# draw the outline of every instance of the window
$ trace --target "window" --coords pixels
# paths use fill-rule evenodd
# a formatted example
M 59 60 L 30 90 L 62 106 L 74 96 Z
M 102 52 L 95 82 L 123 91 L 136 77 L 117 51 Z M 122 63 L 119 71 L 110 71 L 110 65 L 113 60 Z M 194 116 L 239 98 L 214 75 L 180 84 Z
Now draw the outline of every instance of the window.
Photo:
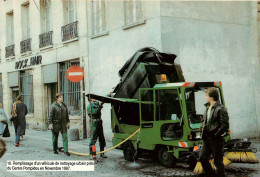
M 51 0 L 42 0 L 40 1 L 40 5 L 41 23 L 41 30 L 42 34 L 39 35 L 39 48 L 41 48 L 53 45 L 52 42 L 52 34 L 53 32 L 51 30 Z
M 161 126 L 161 137 L 163 140 L 168 141 L 177 139 L 181 139 L 183 136 L 183 126 L 179 123 L 166 123 Z
M 99 0 L 95 1 L 92 1 L 92 23 L 93 31 L 93 35 L 98 34 L 102 32 L 106 31 L 106 4 L 104 0 Z
M 51 31 L 51 21 L 50 23 L 51 15 L 51 1 L 49 0 L 41 0 L 40 8 L 41 10 L 41 19 L 42 33 L 45 33 Z
M 133 24 L 133 23 L 143 20 L 143 16 L 142 3 L 140 0 L 133 0 L 129 1 L 124 1 L 125 11 L 125 25 Z
M 178 92 L 176 89 L 166 89 L 164 90 L 160 90 L 156 91 L 156 119 L 157 121 L 166 120 L 179 120 L 181 119 L 182 115 L 181 107 L 179 99 Z
M 60 91 L 63 95 L 64 99 L 64 103 L 67 105 L 69 112 L 70 115 L 81 115 L 81 98 L 80 87 L 80 83 L 78 83 L 70 82 L 67 77 L 66 73 L 68 68 L 73 65 L 79 66 L 79 62 L 66 62 L 64 63 L 60 63 Z
M 153 90 L 143 90 L 142 89 L 140 98 L 142 102 L 141 107 L 141 111 L 142 121 L 153 121 L 154 119 L 154 109 L 153 94 Z
M 13 87 L 12 90 L 12 102 L 13 104 L 16 100 L 16 99 L 20 92 L 18 91 L 20 91 L 19 88 L 20 87 Z
M 63 0 L 63 4 L 64 16 L 64 25 L 71 23 L 75 21 L 76 21 L 76 13 L 75 6 L 76 8 L 75 4 L 75 0 Z
M 0 103 L 4 104 L 3 103 L 3 94 L 2 81 L 2 74 L 0 74 Z
M 29 3 L 25 4 L 27 5 L 22 5 L 22 36 L 23 40 L 20 43 L 20 53 L 23 54 L 29 51 L 31 51 L 31 46 L 30 29 L 30 20 L 29 7 Z
M 30 21 L 29 8 L 29 4 L 25 4 L 27 5 L 23 5 L 22 8 L 22 27 L 23 39 L 26 40 L 24 39 L 29 39 L 30 37 Z
M 24 104 L 26 104 L 27 105 L 28 113 L 34 113 L 34 108 L 33 91 L 33 76 L 31 72 L 31 70 L 25 70 L 27 71 L 23 71 L 20 73 L 21 89 L 21 94 L 23 97 Z
M 258 22 L 260 22 L 260 2 L 258 2 Z
M 6 22 L 6 29 L 7 35 L 6 33 L 7 39 L 7 46 L 13 45 L 14 43 L 14 29 L 13 16 L 13 12 L 9 12 L 11 13 L 8 13 L 6 17 L 7 17 Z

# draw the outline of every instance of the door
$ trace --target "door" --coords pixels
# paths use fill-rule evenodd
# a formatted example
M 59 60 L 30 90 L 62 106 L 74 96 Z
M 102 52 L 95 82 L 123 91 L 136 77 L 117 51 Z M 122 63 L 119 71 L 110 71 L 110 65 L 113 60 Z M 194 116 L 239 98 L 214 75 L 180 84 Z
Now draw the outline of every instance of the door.
M 19 87 L 13 87 L 12 90 L 12 102 L 13 104 L 16 100 L 17 95 L 18 96 L 20 92 L 19 91 Z
M 140 139 L 139 148 L 150 150 L 153 150 L 155 147 L 155 142 L 157 138 L 158 140 L 159 134 L 159 133 L 155 127 L 156 125 L 154 119 L 154 91 L 150 89 L 140 89 L 139 93 L 139 97 L 140 103 L 139 101 L 140 117 L 140 124 L 141 128 L 140 135 Z
M 55 100 L 55 96 L 57 92 L 57 83 L 50 83 L 52 84 L 47 84 L 47 94 L 46 92 L 47 100 L 47 117 L 49 117 L 51 106 L 56 99 Z
M 161 139 L 165 141 L 181 139 L 183 136 L 183 125 L 181 122 L 183 118 L 182 110 L 181 108 L 181 104 L 178 91 L 177 89 L 164 89 L 160 90 L 156 90 L 156 95 L 155 93 L 156 101 L 156 121 L 160 127 L 160 134 Z

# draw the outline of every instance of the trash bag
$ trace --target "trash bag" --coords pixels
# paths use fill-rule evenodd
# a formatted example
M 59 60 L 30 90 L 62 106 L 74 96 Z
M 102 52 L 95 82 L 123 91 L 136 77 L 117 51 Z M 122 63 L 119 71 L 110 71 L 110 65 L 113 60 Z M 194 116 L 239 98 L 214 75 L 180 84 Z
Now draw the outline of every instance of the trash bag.
M 6 124 L 4 131 L 2 136 L 5 137 L 10 137 L 10 132 L 9 131 L 8 124 Z

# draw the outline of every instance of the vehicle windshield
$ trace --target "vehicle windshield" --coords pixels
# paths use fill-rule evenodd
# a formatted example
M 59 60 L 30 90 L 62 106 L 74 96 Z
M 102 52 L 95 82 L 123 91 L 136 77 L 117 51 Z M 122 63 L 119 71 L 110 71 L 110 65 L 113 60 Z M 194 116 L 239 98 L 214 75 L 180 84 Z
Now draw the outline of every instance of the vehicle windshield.
M 206 109 L 205 104 L 206 103 L 205 98 L 205 89 L 208 89 L 205 87 L 202 87 L 198 88 L 189 88 L 185 90 L 185 94 L 187 113 L 189 121 L 189 124 L 192 129 L 196 129 L 201 127 L 201 122 L 203 118 L 204 113 Z M 220 91 L 218 87 L 219 97 L 219 99 L 221 103 L 222 103 L 222 101 Z
M 204 94 L 205 88 L 187 88 L 185 92 L 186 105 L 188 118 L 191 129 L 197 129 L 201 127 L 201 123 L 205 109 L 205 108 L 204 104 L 206 103 Z

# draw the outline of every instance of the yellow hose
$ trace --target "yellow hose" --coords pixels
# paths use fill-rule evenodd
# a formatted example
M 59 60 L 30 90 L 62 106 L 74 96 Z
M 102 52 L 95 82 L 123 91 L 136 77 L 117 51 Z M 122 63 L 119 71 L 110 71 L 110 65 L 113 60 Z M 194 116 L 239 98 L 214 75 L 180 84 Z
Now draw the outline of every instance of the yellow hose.
M 104 151 L 98 152 L 96 154 L 106 153 L 107 152 L 114 149 L 122 144 L 131 138 L 137 133 L 140 131 L 140 128 L 137 130 L 131 135 L 123 141 L 118 144 L 115 146 L 108 149 Z M 68 152 L 75 155 L 84 156 L 89 156 L 90 154 L 81 153 L 70 151 Z

